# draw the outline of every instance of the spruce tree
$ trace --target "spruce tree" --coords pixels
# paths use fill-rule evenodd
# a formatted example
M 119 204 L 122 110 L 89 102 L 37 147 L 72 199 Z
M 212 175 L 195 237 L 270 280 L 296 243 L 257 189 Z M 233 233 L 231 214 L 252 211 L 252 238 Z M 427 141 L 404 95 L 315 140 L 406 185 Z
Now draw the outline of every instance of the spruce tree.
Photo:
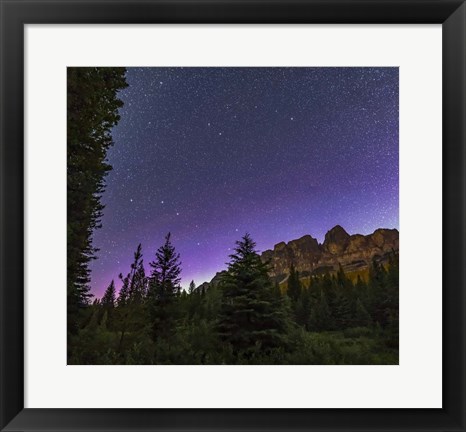
M 110 284 L 107 288 L 101 300 L 101 305 L 106 309 L 114 308 L 115 304 L 116 297 L 116 293 L 115 289 L 114 280 L 112 280 Z
M 123 105 L 117 96 L 118 91 L 127 86 L 124 68 L 70 67 L 67 71 L 67 288 L 68 332 L 77 333 L 79 310 L 87 306 L 91 297 L 89 284 L 90 278 L 89 261 L 94 259 L 96 250 L 92 244 L 92 235 L 94 230 L 99 227 L 103 208 L 100 198 L 105 186 L 104 179 L 111 167 L 105 160 L 109 148 L 112 144 L 111 129 L 119 120 L 118 109 Z
M 297 301 L 301 294 L 301 290 L 302 290 L 301 284 L 299 276 L 299 272 L 296 271 L 294 266 L 293 263 L 290 267 L 290 272 L 288 280 L 288 286 L 287 293 L 290 298 L 295 302 Z
M 119 351 L 122 350 L 124 338 L 125 334 L 129 331 L 136 331 L 142 329 L 145 319 L 143 306 L 143 302 L 146 291 L 147 280 L 145 274 L 143 263 L 142 246 L 139 244 L 134 254 L 134 258 L 130 268 L 130 272 L 124 277 L 120 274 L 123 284 L 117 300 L 119 317 L 118 326 L 120 332 Z
M 101 327 L 104 329 L 111 328 L 113 324 L 114 313 L 116 298 L 116 294 L 114 280 L 112 280 L 105 292 L 100 302 L 100 304 L 102 311 Z
M 339 264 L 339 270 L 338 268 L 336 279 L 337 277 L 337 283 L 338 287 L 347 291 L 351 291 L 353 287 L 353 283 L 351 281 L 346 275 L 341 264 Z
M 194 280 L 192 280 L 189 285 L 189 289 L 188 290 L 189 294 L 193 294 L 196 288 L 196 286 L 194 282 Z
M 389 256 L 388 268 L 386 278 L 387 283 L 386 300 L 386 306 L 389 311 L 390 316 L 390 320 L 398 320 L 399 310 L 399 259 L 398 252 L 392 251 Z
M 129 301 L 133 303 L 142 303 L 147 291 L 146 284 L 146 279 L 144 267 L 143 263 L 142 246 L 143 245 L 139 244 L 136 251 L 134 255 L 134 260 L 131 266 L 131 270 L 129 283 L 128 290 Z
M 336 296 L 333 307 L 333 314 L 335 322 L 336 328 L 343 330 L 351 326 L 352 324 L 352 311 L 351 304 L 348 298 L 347 293 L 341 291 L 341 287 Z
M 355 326 L 364 327 L 369 327 L 371 324 L 371 317 L 364 305 L 359 298 L 356 301 L 355 313 L 354 320 L 354 324 Z
M 334 322 L 327 300 L 326 296 L 325 291 L 321 289 L 320 294 L 315 305 L 311 311 L 311 331 L 319 331 L 332 330 L 334 327 Z
M 296 303 L 295 310 L 295 317 L 297 324 L 301 325 L 307 329 L 309 329 L 309 325 L 311 310 L 311 296 L 308 288 L 302 288 L 298 299 Z
M 129 297 L 129 278 L 127 275 L 125 278 L 121 272 L 118 276 L 119 278 L 122 282 L 122 286 L 119 291 L 117 299 L 117 304 L 119 308 L 123 307 L 127 304 Z
M 274 285 L 273 283 L 273 288 L 272 290 L 273 294 L 276 299 L 281 299 L 282 295 L 282 294 L 279 283 L 278 281 L 275 281 Z
M 223 294 L 219 324 L 219 334 L 222 340 L 230 344 L 236 354 L 240 354 L 247 359 L 259 348 L 262 352 L 279 347 L 286 347 L 286 333 L 288 326 L 288 319 L 282 299 L 277 297 L 268 273 L 269 268 L 267 264 L 262 262 L 255 249 L 255 243 L 247 233 L 241 240 L 236 242 L 235 254 L 230 255 L 228 270 L 223 276 L 220 282 Z
M 379 323 L 380 326 L 385 327 L 387 323 L 386 308 L 386 296 L 387 288 L 386 284 L 387 280 L 387 273 L 383 265 L 374 258 L 373 258 L 371 266 L 369 270 L 369 303 L 370 307 L 369 311 L 371 314 L 373 321 Z
M 152 336 L 154 341 L 158 338 L 168 339 L 173 331 L 176 320 L 176 311 L 174 306 L 181 290 L 180 283 L 181 264 L 179 255 L 171 243 L 171 235 L 169 232 L 165 238 L 165 243 L 157 250 L 155 260 L 149 264 L 152 269 L 149 281 L 149 309 L 152 331 Z

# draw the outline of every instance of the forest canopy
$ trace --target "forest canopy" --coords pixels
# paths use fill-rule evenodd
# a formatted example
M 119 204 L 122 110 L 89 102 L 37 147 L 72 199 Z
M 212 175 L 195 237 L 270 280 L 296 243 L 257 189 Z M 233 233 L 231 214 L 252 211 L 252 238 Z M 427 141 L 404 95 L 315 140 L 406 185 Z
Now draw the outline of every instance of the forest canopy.
M 238 241 L 225 271 L 217 283 L 198 289 L 192 281 L 188 291 L 181 289 L 179 276 L 181 271 L 180 258 L 171 242 L 169 233 L 150 263 L 151 272 L 146 277 L 141 244 L 137 247 L 128 274 L 119 276 L 123 285 L 117 296 L 113 279 L 101 300 L 96 300 L 82 313 L 79 332 L 70 339 L 69 364 L 398 364 L 398 254 L 393 252 L 386 267 L 373 260 L 367 282 L 359 277 L 353 283 L 341 269 L 333 275 L 301 277 L 292 267 L 286 284 L 280 284 L 268 275 L 268 264 L 262 262 L 249 233 Z

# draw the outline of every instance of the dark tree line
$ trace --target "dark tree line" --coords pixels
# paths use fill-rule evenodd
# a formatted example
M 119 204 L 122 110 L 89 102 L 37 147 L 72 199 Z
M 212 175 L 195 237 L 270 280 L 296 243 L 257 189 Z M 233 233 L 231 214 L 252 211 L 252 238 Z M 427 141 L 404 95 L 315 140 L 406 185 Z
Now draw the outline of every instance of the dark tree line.
M 392 251 L 388 258 L 386 267 L 374 258 L 369 271 L 369 279 L 367 283 L 358 276 L 355 284 L 348 278 L 341 267 L 334 276 L 327 273 L 322 276 L 311 276 L 308 286 L 304 287 L 297 272 L 291 267 L 288 282 L 288 294 L 291 300 L 294 318 L 298 324 L 310 331 L 324 331 L 343 330 L 354 327 L 365 327 L 373 325 L 377 325 L 383 328 L 391 328 L 396 336 L 398 325 L 398 252 Z
M 95 300 L 82 317 L 81 328 L 70 340 L 70 363 L 79 364 L 372 364 L 398 363 L 398 256 L 394 251 L 385 266 L 374 260 L 370 269 L 368 281 L 359 278 L 354 283 L 348 278 L 341 267 L 336 273 L 302 278 L 292 266 L 286 284 L 280 286 L 271 279 L 269 265 L 261 260 L 248 233 L 237 244 L 228 264 L 228 268 L 217 284 L 202 290 L 191 283 L 187 292 L 180 288 L 181 262 L 168 234 L 163 245 L 156 251 L 149 275 L 145 274 L 141 244 L 137 248 L 127 276 L 120 275 L 121 289 L 116 295 L 114 280 L 110 283 L 101 300 Z
M 119 120 L 118 109 L 122 104 L 117 95 L 118 91 L 127 86 L 124 68 L 70 67 L 67 72 L 67 277 L 68 336 L 77 332 L 80 309 L 87 306 L 91 297 L 89 286 L 89 263 L 95 256 L 96 251 L 92 244 L 92 233 L 99 225 L 103 207 L 100 200 L 104 187 L 104 177 L 112 167 L 105 162 L 107 151 L 112 144 L 111 129 Z

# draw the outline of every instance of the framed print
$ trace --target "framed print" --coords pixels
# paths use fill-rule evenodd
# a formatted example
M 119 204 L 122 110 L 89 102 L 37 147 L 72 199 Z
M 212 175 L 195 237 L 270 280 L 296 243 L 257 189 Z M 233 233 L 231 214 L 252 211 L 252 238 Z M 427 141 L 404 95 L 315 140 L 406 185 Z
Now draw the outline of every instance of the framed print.
M 235 2 L 19 1 L 0 0 L 2 40 L 1 75 L 1 186 L 1 429 L 6 431 L 61 430 L 465 430 L 464 318 L 465 50 L 465 4 L 460 1 Z

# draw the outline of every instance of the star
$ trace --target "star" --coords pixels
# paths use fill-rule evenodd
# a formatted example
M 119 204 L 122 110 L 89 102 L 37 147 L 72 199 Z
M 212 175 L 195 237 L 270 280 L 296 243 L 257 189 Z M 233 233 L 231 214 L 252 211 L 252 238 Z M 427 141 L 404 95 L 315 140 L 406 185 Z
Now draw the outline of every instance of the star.
M 118 111 L 121 120 L 110 132 L 114 143 L 105 156 L 113 168 L 104 179 L 102 227 L 94 232 L 93 247 L 98 248 L 97 259 L 90 263 L 92 292 L 99 298 L 113 277 L 119 290 L 118 273 L 126 274 L 136 246 L 141 242 L 145 258 L 151 256 L 161 245 L 166 234 L 171 231 L 174 246 L 181 256 L 183 287 L 193 279 L 202 283 L 226 268 L 228 249 L 233 250 L 243 231 L 249 231 L 259 250 L 273 249 L 275 244 L 294 240 L 308 234 L 322 243 L 326 232 L 338 223 L 351 234 L 370 234 L 378 227 L 397 228 L 399 221 L 399 168 L 398 163 L 399 73 L 397 68 L 385 67 L 260 67 L 195 67 L 128 67 L 125 75 L 129 86 L 117 93 L 123 104 Z

